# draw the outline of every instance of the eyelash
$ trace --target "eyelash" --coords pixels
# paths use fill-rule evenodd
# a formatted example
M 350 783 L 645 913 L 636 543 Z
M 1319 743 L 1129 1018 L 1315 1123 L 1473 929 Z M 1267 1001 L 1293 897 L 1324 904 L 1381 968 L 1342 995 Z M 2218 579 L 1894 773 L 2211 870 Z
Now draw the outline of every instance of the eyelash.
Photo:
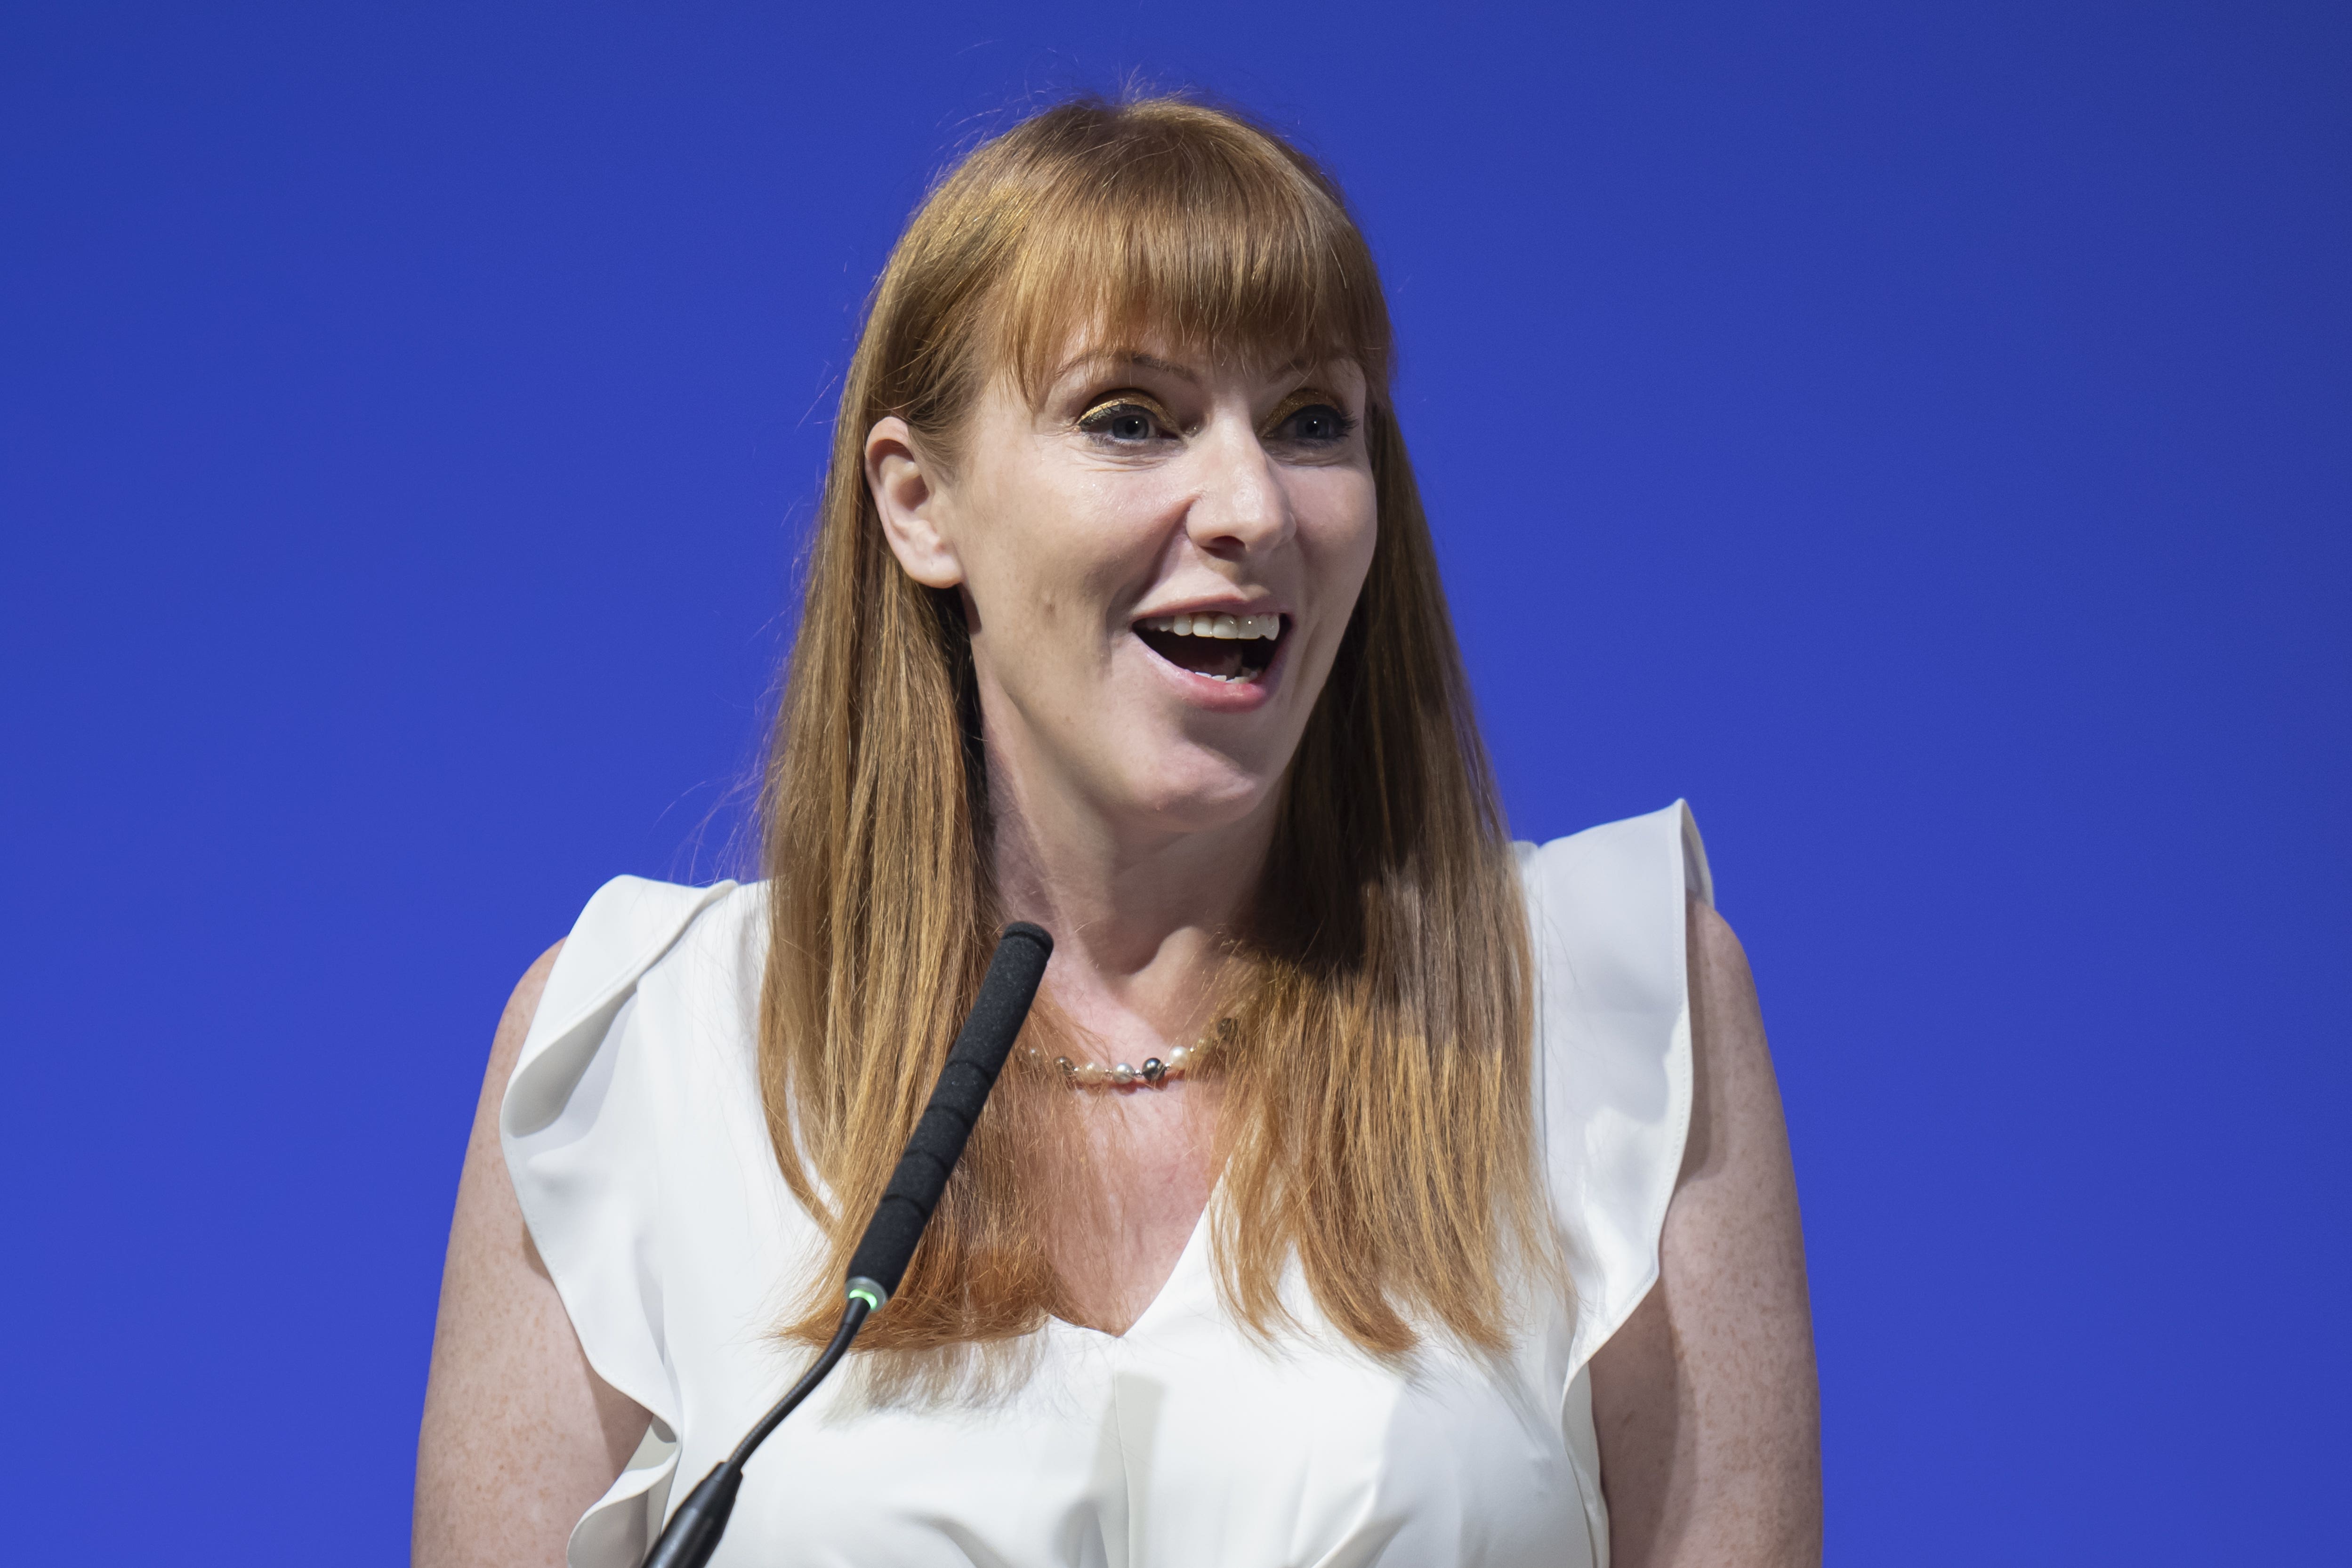
M 1302 413 L 1319 409 L 1327 411 L 1335 427 L 1335 433 L 1325 444 L 1336 445 L 1346 441 L 1358 428 L 1358 421 L 1347 413 L 1335 398 L 1320 392 L 1306 393 L 1307 401 L 1301 401 L 1296 406 L 1277 411 L 1280 417 L 1269 422 L 1268 431 L 1277 431 Z
M 1108 438 L 1108 428 L 1116 419 L 1132 414 L 1142 414 L 1164 430 L 1171 423 L 1163 410 L 1155 402 L 1129 394 L 1115 394 L 1097 402 L 1077 421 L 1077 428 L 1090 435 Z
M 1095 403 L 1076 421 L 1078 429 L 1096 437 L 1107 437 L 1108 426 L 1117 419 L 1136 414 L 1144 415 L 1164 429 L 1173 423 L 1157 403 L 1131 394 L 1117 394 Z M 1347 440 L 1357 430 L 1358 421 L 1328 394 L 1315 392 L 1293 395 L 1300 401 L 1277 411 L 1277 417 L 1270 421 L 1265 434 L 1271 434 L 1302 413 L 1319 409 L 1327 411 L 1336 429 L 1326 444 L 1335 445 Z

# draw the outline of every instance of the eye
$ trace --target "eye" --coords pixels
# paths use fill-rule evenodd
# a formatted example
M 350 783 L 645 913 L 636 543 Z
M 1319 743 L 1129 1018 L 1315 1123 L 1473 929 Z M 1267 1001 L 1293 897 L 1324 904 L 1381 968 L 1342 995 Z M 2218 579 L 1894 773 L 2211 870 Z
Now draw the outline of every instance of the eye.
M 1297 410 L 1285 422 L 1284 430 L 1293 439 L 1312 444 L 1329 444 L 1344 439 L 1352 427 L 1352 423 L 1343 412 L 1328 404 L 1319 403 Z
M 1356 422 L 1327 393 L 1316 389 L 1303 389 L 1285 400 L 1268 422 L 1265 438 L 1309 447 L 1333 447 L 1344 443 L 1356 429 Z
M 1167 415 L 1155 404 L 1128 392 L 1098 400 L 1078 421 L 1078 428 L 1089 435 L 1113 445 L 1141 445 L 1169 434 Z

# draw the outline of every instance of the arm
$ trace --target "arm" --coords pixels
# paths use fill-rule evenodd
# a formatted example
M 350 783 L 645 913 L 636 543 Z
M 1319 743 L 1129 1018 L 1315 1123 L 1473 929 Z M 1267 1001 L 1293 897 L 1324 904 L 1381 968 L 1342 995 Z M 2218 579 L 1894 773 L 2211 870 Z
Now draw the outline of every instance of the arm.
M 462 1568 L 466 1565 L 562 1565 L 572 1524 L 624 1469 L 649 1423 L 646 1411 L 604 1383 L 589 1366 L 556 1290 L 530 1240 L 504 1163 L 498 1124 L 500 1103 L 560 944 L 535 962 L 516 988 L 499 1026 L 464 1164 L 446 1257 L 418 1450 L 412 1547 L 415 1568 Z
M 1822 1534 L 1818 1398 L 1796 1190 L 1780 1102 L 1750 973 L 1738 940 L 1714 910 L 1693 902 L 1688 928 L 1695 1098 L 1685 1158 L 1664 1225 L 1659 1283 L 1592 1362 L 1594 1412 L 1615 1568 L 1794 1568 L 1821 1562 Z

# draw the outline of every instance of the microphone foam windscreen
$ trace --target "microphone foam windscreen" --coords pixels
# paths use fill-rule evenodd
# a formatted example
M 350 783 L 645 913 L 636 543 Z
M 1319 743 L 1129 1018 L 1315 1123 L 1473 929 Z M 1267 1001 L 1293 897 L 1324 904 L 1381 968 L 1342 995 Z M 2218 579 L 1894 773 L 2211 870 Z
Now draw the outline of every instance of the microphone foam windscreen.
M 940 1079 L 849 1265 L 848 1277 L 872 1280 L 887 1296 L 896 1292 L 924 1229 L 1027 1015 L 1052 950 L 1051 936 L 1034 925 L 1015 922 L 1005 928 L 991 960 L 977 998 L 949 1053 Z

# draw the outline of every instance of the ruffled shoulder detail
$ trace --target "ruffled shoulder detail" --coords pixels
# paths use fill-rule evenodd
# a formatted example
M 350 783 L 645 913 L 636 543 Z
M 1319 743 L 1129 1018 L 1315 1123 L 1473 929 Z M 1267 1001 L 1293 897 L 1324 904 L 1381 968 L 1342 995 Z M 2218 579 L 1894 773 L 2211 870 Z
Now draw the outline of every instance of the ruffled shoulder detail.
M 641 978 L 678 944 L 701 914 L 736 890 L 735 883 L 689 888 L 626 876 L 607 883 L 587 904 L 556 960 L 501 1105 L 499 1127 L 509 1172 L 531 1236 L 595 1373 L 653 1415 L 654 1427 L 629 1467 L 576 1527 L 568 1553 L 574 1565 L 635 1564 L 664 1515 L 676 1458 L 677 1400 L 662 1334 L 661 1284 L 656 1252 L 660 1183 L 652 1099 L 629 1024 Z
M 1713 904 L 1712 882 L 1698 833 L 1685 802 L 1664 810 L 1594 828 L 1543 845 L 1517 845 L 1536 960 L 1538 1029 L 1535 1068 L 1541 1142 L 1549 1192 L 1566 1249 L 1576 1309 L 1567 1367 L 1572 1377 L 1622 1324 L 1657 1281 L 1662 1226 L 1680 1173 L 1691 1108 L 1693 1067 L 1685 948 L 1686 899 Z

